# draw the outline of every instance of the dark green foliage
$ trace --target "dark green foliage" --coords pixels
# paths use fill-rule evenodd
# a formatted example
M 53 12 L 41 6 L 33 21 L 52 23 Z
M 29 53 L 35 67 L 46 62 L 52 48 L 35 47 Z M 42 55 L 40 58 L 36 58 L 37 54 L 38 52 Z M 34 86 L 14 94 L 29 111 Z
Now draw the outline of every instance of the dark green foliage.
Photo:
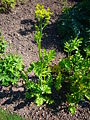
M 80 53 L 79 46 L 81 45 L 82 41 L 82 39 L 75 38 L 75 39 L 69 42 L 66 42 L 65 45 L 65 50 L 68 54 L 68 56 L 60 61 L 59 64 L 60 71 L 62 75 L 62 82 L 66 81 L 70 84 L 68 84 L 69 91 L 66 96 L 67 96 L 67 100 L 70 106 L 69 105 L 69 109 L 73 114 L 75 111 L 75 107 L 78 103 L 79 101 L 84 99 L 85 95 L 89 101 L 90 99 L 90 71 L 90 52 L 89 48 L 87 53 L 86 51 L 86 57 L 84 58 Z M 58 85 L 59 87 L 59 84 Z
M 62 37 L 63 40 L 64 38 L 63 44 L 66 40 L 73 39 L 78 36 L 80 39 L 80 37 L 84 38 L 82 46 L 85 48 L 89 43 L 90 45 L 90 0 L 85 0 L 81 2 L 76 4 L 73 8 L 69 8 L 63 13 L 62 14 L 60 17 L 60 19 L 58 21 L 58 30 L 60 34 Z

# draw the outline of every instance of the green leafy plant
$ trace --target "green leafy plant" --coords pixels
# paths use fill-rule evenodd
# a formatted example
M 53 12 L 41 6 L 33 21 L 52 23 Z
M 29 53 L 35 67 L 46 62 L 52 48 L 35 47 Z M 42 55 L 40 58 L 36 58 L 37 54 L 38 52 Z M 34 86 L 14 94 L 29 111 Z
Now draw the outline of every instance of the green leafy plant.
M 12 84 L 16 83 L 19 78 L 20 78 L 22 69 L 23 69 L 23 65 L 21 64 L 23 64 L 22 60 L 19 56 L 11 54 L 10 54 L 8 55 L 7 55 L 3 58 L 0 60 L 0 82 L 1 84 L 6 86 L 10 84 L 11 82 Z
M 52 81 L 51 68 L 48 66 L 50 65 L 52 60 L 53 60 L 55 56 L 55 51 L 53 50 L 48 51 L 50 52 L 46 52 L 46 51 L 44 48 L 41 52 L 41 44 L 42 34 L 43 30 L 45 27 L 49 22 L 51 13 L 49 7 L 47 10 L 43 7 L 45 6 L 39 6 L 41 5 L 37 4 L 35 14 L 35 16 L 37 20 L 37 24 L 35 25 L 36 31 L 35 35 L 34 36 L 36 42 L 37 42 L 39 54 L 40 61 L 34 62 L 31 64 L 28 70 L 28 72 L 32 72 L 33 71 L 38 78 L 37 83 L 36 83 L 32 81 L 32 82 L 27 79 L 26 84 L 27 84 L 27 88 L 30 92 L 31 93 L 27 92 L 26 96 L 27 98 L 31 98 L 34 97 L 35 99 L 35 101 L 38 106 L 43 104 L 44 102 L 48 103 L 52 103 L 52 101 L 50 97 L 51 93 Z
M 30 91 L 31 91 L 29 96 L 34 97 L 35 97 L 35 102 L 36 102 L 38 106 L 44 103 L 44 102 L 49 103 L 53 102 L 52 101 L 49 96 L 52 92 L 51 93 L 52 81 L 53 83 L 52 79 L 51 70 L 49 66 L 47 65 L 50 65 L 51 61 L 55 56 L 55 52 L 54 50 L 50 51 L 49 52 L 48 54 L 44 48 L 43 53 L 43 60 L 41 61 L 33 62 L 30 66 L 29 70 L 28 70 L 29 72 L 34 71 L 35 75 L 39 78 L 38 83 L 36 83 L 28 81 L 27 84 L 28 89 L 30 89 Z M 47 95 L 48 93 L 48 97 Z
M 5 41 L 3 36 L 1 32 L 0 33 L 0 56 L 4 53 L 7 46 L 6 43 L 6 41 Z
M 51 13 L 49 8 L 47 8 L 47 11 L 42 4 L 42 6 L 41 6 L 38 4 L 37 3 L 35 14 L 35 16 L 37 20 L 38 26 L 37 24 L 35 25 L 36 31 L 35 35 L 34 36 L 35 40 L 37 43 L 39 51 L 39 56 L 41 61 L 42 57 L 41 52 L 41 41 L 42 37 L 43 33 L 42 35 L 43 30 L 46 26 L 47 25 L 48 25 L 50 19 L 50 15 L 53 13 Z
M 11 83 L 12 84 L 16 83 L 17 81 L 21 76 L 21 72 L 23 69 L 23 62 L 21 57 L 17 55 L 11 54 L 7 54 L 7 55 L 4 53 L 7 46 L 6 41 L 5 41 L 3 36 L 0 32 L 0 84 L 7 86 L 8 85 Z
M 16 3 L 16 0 L 1 0 L 0 12 L 1 11 L 5 11 L 15 7 Z
M 0 108 L 0 120 L 26 120 L 22 118 L 21 117 L 14 113 L 13 114 L 6 110 L 4 110 Z
M 65 50 L 68 54 L 68 56 L 60 61 L 59 63 L 60 71 L 62 75 L 62 81 L 68 81 L 69 85 L 68 87 L 69 91 L 66 96 L 67 96 L 67 100 L 69 104 L 69 109 L 72 113 L 73 115 L 75 112 L 75 107 L 78 103 L 80 100 L 84 100 L 85 97 L 90 100 L 90 92 L 89 94 L 90 88 L 90 79 L 89 81 L 90 76 L 89 71 L 90 73 L 90 60 L 89 56 L 90 58 L 90 49 L 87 50 L 85 58 L 81 55 L 79 48 L 82 42 L 82 39 L 78 39 L 77 36 L 75 39 L 69 42 L 66 42 L 65 45 Z
M 86 48 L 88 45 L 89 43 L 90 45 L 90 19 L 89 15 L 90 11 L 89 7 L 90 3 L 90 0 L 85 0 L 81 1 L 82 2 L 76 4 L 71 8 L 66 9 L 62 14 L 58 20 L 57 25 L 58 31 L 60 34 L 63 40 L 62 39 L 63 43 L 62 43 L 64 46 L 64 42 L 69 41 L 67 40 L 73 39 L 77 36 L 79 36 L 80 39 L 81 37 L 84 38 L 82 46 L 82 48 Z

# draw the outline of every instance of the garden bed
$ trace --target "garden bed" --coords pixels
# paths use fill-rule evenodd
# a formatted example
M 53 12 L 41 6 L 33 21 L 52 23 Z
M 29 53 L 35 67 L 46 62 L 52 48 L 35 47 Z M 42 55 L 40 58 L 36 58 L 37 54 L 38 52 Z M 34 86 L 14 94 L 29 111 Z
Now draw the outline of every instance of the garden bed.
M 0 14 L 0 28 L 6 39 L 9 47 L 8 47 L 6 52 L 8 53 L 10 52 L 20 54 L 23 58 L 24 63 L 27 68 L 31 62 L 39 60 L 38 51 L 38 49 L 36 43 L 35 43 L 33 38 L 35 30 L 34 26 L 35 22 L 35 7 L 37 3 L 43 4 L 46 8 L 49 7 L 53 13 L 52 18 L 51 16 L 50 24 L 45 28 L 44 33 L 44 37 L 42 41 L 42 48 L 46 48 L 48 50 L 47 51 L 51 49 L 55 49 L 56 53 L 56 56 L 54 61 L 52 62 L 57 64 L 59 60 L 65 56 L 63 51 L 62 50 L 62 40 L 60 36 L 57 32 L 57 27 L 56 22 L 59 16 L 61 15 L 62 11 L 62 4 L 63 3 L 58 0 L 47 0 L 49 1 L 43 0 L 32 0 L 27 2 L 23 5 L 17 5 L 13 11 L 12 9 L 12 12 L 4 14 Z M 28 120 L 89 120 L 90 118 L 90 106 L 88 101 L 80 103 L 76 113 L 73 115 L 67 111 L 67 103 L 64 102 L 66 98 L 65 97 L 64 95 L 66 91 L 61 90 L 61 91 L 58 95 L 54 90 L 52 98 L 53 97 L 55 101 L 55 104 L 51 105 L 47 105 L 45 104 L 39 107 L 37 107 L 33 100 L 26 100 L 25 95 L 26 87 L 25 89 L 25 84 L 22 80 L 22 79 L 18 81 L 18 86 L 14 86 L 4 87 L 0 90 L 0 107 L 4 109 L 8 109 L 9 111 L 13 113 L 14 112 L 24 117 Z M 35 79 L 33 73 L 30 79 Z

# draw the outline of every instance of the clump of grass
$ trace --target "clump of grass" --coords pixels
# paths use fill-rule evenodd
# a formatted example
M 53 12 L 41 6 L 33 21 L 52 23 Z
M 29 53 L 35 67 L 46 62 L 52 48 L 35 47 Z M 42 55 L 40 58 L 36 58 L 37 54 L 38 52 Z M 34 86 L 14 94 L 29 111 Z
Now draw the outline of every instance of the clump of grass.
M 18 115 L 14 113 L 15 114 L 11 114 L 10 112 L 3 110 L 0 108 L 0 120 L 25 120 L 19 116 Z

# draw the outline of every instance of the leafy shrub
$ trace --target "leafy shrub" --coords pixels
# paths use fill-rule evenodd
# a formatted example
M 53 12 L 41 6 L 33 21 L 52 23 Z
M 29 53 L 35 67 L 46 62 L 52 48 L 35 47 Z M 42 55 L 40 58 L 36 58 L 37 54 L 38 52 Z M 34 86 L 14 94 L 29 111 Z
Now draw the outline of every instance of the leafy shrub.
M 59 82 L 60 80 L 59 84 L 57 84 L 58 80 L 56 83 L 57 86 L 55 87 L 60 88 L 59 86 L 63 85 L 62 84 L 62 82 L 66 81 L 70 84 L 68 84 L 68 89 L 70 89 L 66 91 L 69 91 L 66 96 L 67 98 L 67 100 L 69 104 L 69 109 L 73 114 L 75 111 L 75 107 L 78 103 L 80 100 L 84 100 L 85 97 L 90 100 L 90 73 L 89 75 L 90 71 L 90 49 L 86 50 L 86 54 L 85 59 L 81 54 L 79 48 L 80 44 L 81 46 L 82 40 L 83 39 L 78 39 L 77 37 L 73 40 L 65 43 L 65 50 L 68 54 L 68 56 L 60 61 L 59 64 L 59 71 L 60 71 L 57 77 L 59 78 L 60 76 Z
M 52 79 L 51 70 L 49 66 L 50 65 L 52 60 L 53 60 L 55 56 L 55 51 L 53 50 L 48 51 L 50 52 L 46 52 L 46 51 L 44 48 L 42 52 L 41 50 L 41 42 L 42 34 L 43 30 L 45 27 L 49 22 L 51 13 L 48 7 L 47 11 L 44 7 L 45 6 L 39 6 L 41 5 L 37 4 L 35 14 L 36 18 L 38 23 L 35 25 L 36 29 L 36 32 L 34 36 L 35 37 L 35 41 L 37 42 L 39 54 L 40 61 L 34 62 L 31 64 L 28 70 L 28 72 L 30 72 L 34 71 L 35 75 L 40 79 L 36 83 L 32 81 L 32 82 L 27 79 L 26 84 L 27 84 L 27 88 L 30 92 L 31 93 L 27 92 L 26 97 L 29 98 L 34 97 L 35 99 L 35 101 L 38 106 L 43 104 L 44 102 L 48 103 L 52 103 L 52 100 L 50 98 L 51 92 L 52 94 L 51 90 L 52 84 Z
M 58 30 L 60 34 L 62 37 L 63 40 L 64 38 L 63 45 L 65 41 L 71 39 L 73 39 L 78 36 L 80 39 L 81 37 L 84 38 L 82 46 L 84 48 L 88 46 L 89 43 L 90 45 L 90 33 L 89 35 L 90 31 L 90 11 L 89 7 L 90 3 L 90 0 L 85 0 L 81 2 L 76 4 L 73 8 L 68 8 L 65 12 L 64 11 L 60 17 L 59 21 L 58 19 L 58 25 L 57 23 Z
M 22 62 L 22 60 L 19 56 L 10 54 L 8 56 L 7 54 L 4 58 L 0 59 L 0 82 L 1 84 L 6 86 L 10 84 L 11 82 L 12 84 L 16 83 L 19 78 L 20 78 L 22 69 L 23 69 Z
M 7 45 L 6 44 L 6 40 L 5 42 L 4 38 L 0 32 L 0 84 L 8 86 L 6 85 L 9 85 L 11 82 L 12 84 L 16 83 L 16 81 L 20 78 L 21 74 L 21 72 L 23 69 L 23 63 L 21 57 L 20 57 L 17 55 L 10 54 L 8 55 L 3 54 L 5 55 L 2 54 L 5 52 L 5 49 Z

